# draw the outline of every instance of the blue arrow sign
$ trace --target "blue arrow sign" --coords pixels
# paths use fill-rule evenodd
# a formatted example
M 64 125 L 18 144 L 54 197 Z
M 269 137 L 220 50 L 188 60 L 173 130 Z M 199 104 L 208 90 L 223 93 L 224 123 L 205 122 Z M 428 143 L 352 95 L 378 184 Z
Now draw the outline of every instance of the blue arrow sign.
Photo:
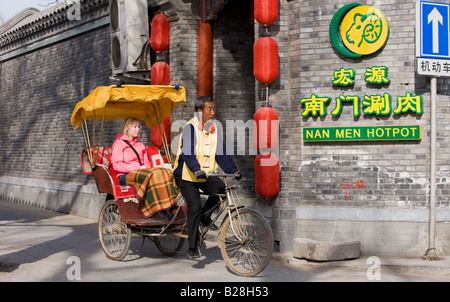
M 418 32 L 417 37 L 420 41 L 416 41 L 417 45 L 417 56 L 421 57 L 440 58 L 450 59 L 450 4 L 439 3 L 435 2 L 420 1 L 418 4 L 417 18 L 418 22 L 417 27 Z

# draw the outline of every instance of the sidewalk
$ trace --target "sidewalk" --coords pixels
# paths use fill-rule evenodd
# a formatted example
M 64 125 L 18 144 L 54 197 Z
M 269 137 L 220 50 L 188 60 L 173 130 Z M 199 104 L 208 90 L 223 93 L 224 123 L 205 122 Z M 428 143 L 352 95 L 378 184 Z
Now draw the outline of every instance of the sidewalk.
M 450 256 L 439 256 L 439 260 L 432 261 L 427 259 L 402 257 L 384 256 L 378 257 L 363 255 L 356 259 L 337 261 L 332 261 L 316 262 L 303 259 L 294 258 L 291 253 L 274 253 L 273 258 L 293 267 L 308 266 L 312 268 L 347 268 L 357 270 L 367 270 L 370 268 L 375 272 L 378 268 L 381 273 L 385 272 L 398 273 L 425 274 L 434 275 L 449 276 L 449 282 L 450 280 Z
M 174 257 L 165 257 L 149 240 L 143 245 L 140 236 L 133 236 L 129 253 L 124 261 L 113 261 L 105 257 L 100 245 L 97 232 L 97 220 L 68 214 L 53 212 L 25 205 L 0 201 L 0 232 L 2 240 L 0 246 L 0 281 L 34 282 L 39 281 L 74 281 L 67 276 L 76 265 L 68 259 L 78 259 L 78 270 L 82 282 L 104 281 L 141 282 L 185 282 L 189 281 L 202 282 L 369 282 L 377 281 L 386 282 L 450 282 L 450 255 L 434 262 L 418 258 L 372 257 L 365 255 L 353 260 L 315 262 L 294 258 L 290 253 L 274 253 L 272 260 L 263 272 L 253 278 L 244 277 L 233 274 L 227 268 L 213 235 L 207 239 L 202 251 L 206 257 L 198 261 L 188 260 L 185 255 L 186 245 L 180 254 Z

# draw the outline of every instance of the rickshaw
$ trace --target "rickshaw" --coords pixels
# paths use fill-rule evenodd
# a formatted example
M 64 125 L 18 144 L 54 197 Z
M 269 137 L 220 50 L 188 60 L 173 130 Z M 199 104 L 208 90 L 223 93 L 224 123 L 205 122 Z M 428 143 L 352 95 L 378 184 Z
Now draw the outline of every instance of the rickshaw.
M 143 241 L 147 238 L 154 242 L 158 250 L 166 256 L 173 257 L 180 252 L 187 237 L 186 222 L 187 204 L 179 193 L 172 219 L 164 221 L 143 217 L 139 211 L 140 206 L 133 188 L 129 186 L 121 186 L 111 163 L 112 146 L 101 146 L 103 130 L 105 121 L 122 119 L 128 116 L 134 116 L 143 121 L 148 128 L 159 127 L 160 133 L 164 134 L 162 118 L 172 114 L 180 103 L 183 108 L 186 101 L 185 88 L 181 86 L 139 85 L 99 86 L 76 105 L 70 121 L 75 130 L 81 126 L 86 147 L 81 151 L 81 165 L 84 174 L 92 174 L 99 193 L 106 194 L 106 200 L 100 211 L 98 223 L 98 233 L 102 249 L 108 259 L 120 261 L 128 254 L 132 234 L 142 236 Z M 263 271 L 270 261 L 274 246 L 273 234 L 267 219 L 257 211 L 242 204 L 236 191 L 236 187 L 230 184 L 229 178 L 237 175 L 217 172 L 208 176 L 216 175 L 223 178 L 227 192 L 218 195 L 220 202 L 215 208 L 211 209 L 213 224 L 222 220 L 217 231 L 217 242 L 227 266 L 233 273 L 243 276 L 254 276 Z M 171 169 L 173 162 L 173 157 L 169 148 L 168 138 L 162 135 L 167 162 L 163 165 Z M 211 227 L 199 226 L 199 249 Z M 96 125 L 101 122 L 100 134 L 97 140 Z

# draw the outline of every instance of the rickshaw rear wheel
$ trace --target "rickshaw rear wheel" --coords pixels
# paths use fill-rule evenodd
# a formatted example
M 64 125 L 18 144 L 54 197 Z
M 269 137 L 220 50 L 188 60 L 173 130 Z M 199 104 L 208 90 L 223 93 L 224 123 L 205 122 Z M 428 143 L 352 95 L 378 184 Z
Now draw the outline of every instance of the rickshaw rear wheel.
M 131 229 L 124 223 L 122 221 L 118 206 L 114 200 L 108 200 L 103 206 L 100 212 L 98 226 L 99 239 L 103 250 L 107 257 L 110 259 L 118 261 L 122 260 L 128 252 L 131 240 Z
M 185 238 L 180 237 L 176 236 L 168 235 L 166 236 L 154 236 L 153 239 L 156 246 L 161 253 L 167 256 L 172 257 L 178 254 L 181 250 L 185 241 Z

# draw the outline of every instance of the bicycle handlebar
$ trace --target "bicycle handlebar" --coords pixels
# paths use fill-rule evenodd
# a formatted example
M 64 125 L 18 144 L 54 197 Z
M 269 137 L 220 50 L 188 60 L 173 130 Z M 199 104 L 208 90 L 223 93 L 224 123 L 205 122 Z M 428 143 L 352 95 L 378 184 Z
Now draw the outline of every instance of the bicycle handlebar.
M 235 177 L 239 176 L 239 174 L 235 174 L 219 173 L 209 173 L 211 174 L 206 174 L 207 177 L 213 176 L 226 177 Z

